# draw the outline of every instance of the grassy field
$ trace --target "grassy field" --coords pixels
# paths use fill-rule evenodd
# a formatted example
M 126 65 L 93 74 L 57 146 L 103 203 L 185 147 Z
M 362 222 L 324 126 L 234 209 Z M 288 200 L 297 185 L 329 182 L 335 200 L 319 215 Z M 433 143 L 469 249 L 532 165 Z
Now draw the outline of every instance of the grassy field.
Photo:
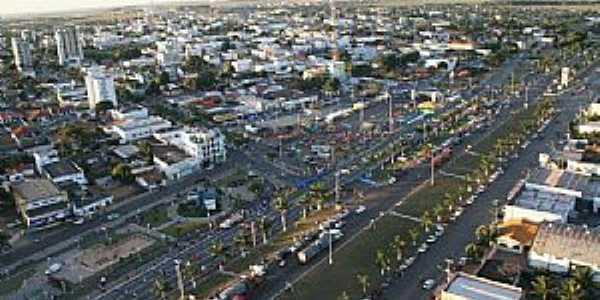
M 334 254 L 334 265 L 321 264 L 306 277 L 294 286 L 294 291 L 283 295 L 280 299 L 336 299 L 344 290 L 348 293 L 351 299 L 356 299 L 363 294 L 356 278 L 357 274 L 367 274 L 372 287 L 378 286 L 377 282 L 381 280 L 378 268 L 375 263 L 376 251 L 383 248 L 391 254 L 389 242 L 397 235 L 403 235 L 418 224 L 412 221 L 392 216 L 385 216 L 377 223 L 376 228 L 362 232 L 352 243 L 352 247 L 345 247 Z
M 139 217 L 134 217 L 133 220 L 141 226 L 146 227 L 149 223 L 151 228 L 153 228 L 165 223 L 170 220 L 166 207 L 158 207 L 144 212 L 139 215 Z
M 396 211 L 407 215 L 419 217 L 427 210 L 431 210 L 436 204 L 443 201 L 444 194 L 451 190 L 453 190 L 457 187 L 463 185 L 464 181 L 456 178 L 448 177 L 437 177 L 434 187 L 427 184 L 417 192 L 407 197 L 400 206 L 395 209 Z
M 188 223 L 176 224 L 172 225 L 165 228 L 160 231 L 167 235 L 169 235 L 173 237 L 178 238 L 187 234 L 194 231 L 199 230 L 204 231 L 208 229 L 208 224 L 205 222 L 186 222 Z

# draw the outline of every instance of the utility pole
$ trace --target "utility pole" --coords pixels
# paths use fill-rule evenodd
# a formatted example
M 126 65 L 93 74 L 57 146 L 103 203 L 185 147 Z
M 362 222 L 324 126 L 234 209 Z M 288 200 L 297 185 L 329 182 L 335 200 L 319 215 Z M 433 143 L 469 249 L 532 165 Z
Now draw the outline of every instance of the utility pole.
M 253 247 L 255 248 L 257 245 L 256 227 L 256 225 L 255 221 L 252 221 L 251 224 L 251 231 Z
M 388 114 L 389 122 L 389 129 L 390 135 L 393 131 L 393 127 L 394 123 L 393 118 L 393 103 L 391 95 L 390 96 L 389 91 L 386 91 L 386 95 L 388 99 L 389 105 L 389 116 Z
M 336 204 L 339 203 L 340 198 L 339 189 L 339 182 L 340 172 L 336 170 L 335 173 L 335 185 L 334 189 L 335 195 L 335 202 Z
M 180 262 L 181 261 L 177 260 L 175 262 L 175 269 L 177 277 L 177 282 L 178 288 L 180 292 L 180 298 L 178 298 L 182 300 L 185 298 L 183 280 L 181 272 L 180 263 Z
M 431 179 L 430 181 L 432 187 L 435 183 L 435 171 L 434 156 L 434 152 L 432 147 L 431 152 Z
M 283 137 L 279 136 L 279 158 L 282 159 L 283 153 L 282 138 Z
M 332 233 L 330 228 L 329 231 L 329 264 L 331 265 L 333 264 L 332 241 Z
M 515 92 L 515 88 L 514 75 L 514 71 L 512 71 L 511 74 L 511 92 L 514 96 Z
M 528 107 L 528 85 L 525 85 L 525 97 L 524 108 L 527 109 Z

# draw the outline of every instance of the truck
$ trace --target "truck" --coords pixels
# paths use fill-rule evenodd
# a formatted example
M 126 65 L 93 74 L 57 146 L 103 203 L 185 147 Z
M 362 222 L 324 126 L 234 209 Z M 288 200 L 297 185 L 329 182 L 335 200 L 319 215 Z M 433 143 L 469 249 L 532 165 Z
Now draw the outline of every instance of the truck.
M 329 232 L 324 231 L 316 241 L 315 241 L 299 252 L 297 254 L 298 259 L 301 264 L 305 264 L 309 262 L 313 258 L 329 246 Z M 332 242 L 339 240 L 342 236 L 341 231 L 337 230 L 332 230 L 331 235 L 332 233 Z
M 243 221 L 243 216 L 240 214 L 234 214 L 219 224 L 219 227 L 223 229 L 228 229 L 237 224 Z
M 435 156 L 434 155 L 433 162 L 434 166 L 439 166 L 443 163 L 450 159 L 452 155 L 452 148 L 450 147 L 446 147 L 442 149 L 442 151 Z

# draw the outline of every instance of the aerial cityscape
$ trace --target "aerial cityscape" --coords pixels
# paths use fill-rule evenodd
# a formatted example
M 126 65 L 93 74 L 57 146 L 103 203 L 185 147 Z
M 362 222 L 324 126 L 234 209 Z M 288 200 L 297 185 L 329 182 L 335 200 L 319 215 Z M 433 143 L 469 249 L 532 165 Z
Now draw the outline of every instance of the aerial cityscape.
M 123 300 L 127 299 L 292 300 L 600 300 L 600 0 L 422 0 L 353 0 L 83 1 L 24 1 L 0 6 L 0 72 L 0 300 L 56 299 Z

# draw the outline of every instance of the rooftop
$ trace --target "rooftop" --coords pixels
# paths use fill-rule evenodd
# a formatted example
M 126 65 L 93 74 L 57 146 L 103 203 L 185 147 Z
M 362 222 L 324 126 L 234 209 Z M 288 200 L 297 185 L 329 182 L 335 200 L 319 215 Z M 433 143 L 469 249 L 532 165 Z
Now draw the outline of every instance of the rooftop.
M 474 276 L 462 273 L 459 273 L 450 283 L 444 292 L 470 300 L 517 300 L 521 299 L 523 294 L 521 289 L 513 286 Z
M 553 212 L 562 215 L 566 217 L 571 212 L 575 205 L 576 197 L 573 196 L 551 193 L 543 191 L 531 190 L 524 190 L 515 201 L 514 205 L 524 208 L 540 211 Z
M 582 226 L 568 224 L 552 223 L 545 223 L 540 226 L 538 231 L 531 251 L 541 254 L 549 254 L 556 257 L 565 258 L 587 264 L 592 264 L 600 267 L 600 255 L 598 255 L 598 249 L 600 249 L 600 232 L 597 230 L 590 230 Z
M 522 219 L 513 219 L 498 225 L 499 233 L 500 236 L 506 236 L 510 238 L 519 242 L 524 245 L 531 245 L 535 237 L 539 226 L 535 223 Z
M 581 191 L 585 190 L 590 180 L 590 177 L 574 173 L 561 170 L 554 170 L 543 168 L 538 168 L 531 171 L 530 176 L 527 181 L 528 184 L 534 184 L 566 189 L 576 191 Z
M 33 201 L 40 199 L 47 198 L 55 196 L 62 194 L 54 184 L 50 180 L 44 179 L 36 179 L 32 180 L 19 182 L 12 184 L 12 189 L 15 195 L 26 202 Z
M 153 145 L 153 151 L 154 155 L 162 161 L 170 165 L 180 162 L 192 157 L 188 155 L 185 152 L 174 146 L 168 145 Z
M 76 167 L 74 162 L 67 160 L 62 160 L 57 162 L 51 163 L 43 166 L 43 169 L 53 178 L 65 176 L 72 174 L 80 173 L 80 170 Z

